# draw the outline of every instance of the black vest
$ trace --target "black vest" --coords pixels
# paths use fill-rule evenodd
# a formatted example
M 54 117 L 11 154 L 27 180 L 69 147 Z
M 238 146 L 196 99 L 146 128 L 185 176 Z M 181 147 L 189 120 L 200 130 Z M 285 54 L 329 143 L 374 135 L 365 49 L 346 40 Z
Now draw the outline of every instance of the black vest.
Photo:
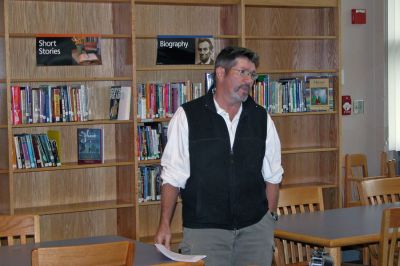
M 262 174 L 262 167 L 265 150 L 265 144 L 267 128 L 267 114 L 264 108 L 256 104 L 250 96 L 243 104 L 243 109 L 239 121 L 232 150 L 230 146 L 229 133 L 223 118 L 217 114 L 211 91 L 207 95 L 182 105 L 187 117 L 189 132 L 190 175 L 185 187 L 181 192 L 183 207 L 183 226 L 190 228 L 205 228 L 238 229 L 257 223 L 266 213 L 268 207 L 265 190 L 266 186 Z

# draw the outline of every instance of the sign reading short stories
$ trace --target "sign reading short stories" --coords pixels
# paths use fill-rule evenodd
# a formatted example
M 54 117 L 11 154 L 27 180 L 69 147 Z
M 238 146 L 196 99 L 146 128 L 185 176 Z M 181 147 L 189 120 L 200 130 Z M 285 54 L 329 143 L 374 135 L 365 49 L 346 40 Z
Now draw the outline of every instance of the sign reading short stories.
M 78 35 L 74 36 L 70 35 L 38 35 L 36 38 L 36 60 L 38 66 L 57 66 L 80 65 L 101 65 L 101 60 L 100 45 L 99 38 L 95 36 Z

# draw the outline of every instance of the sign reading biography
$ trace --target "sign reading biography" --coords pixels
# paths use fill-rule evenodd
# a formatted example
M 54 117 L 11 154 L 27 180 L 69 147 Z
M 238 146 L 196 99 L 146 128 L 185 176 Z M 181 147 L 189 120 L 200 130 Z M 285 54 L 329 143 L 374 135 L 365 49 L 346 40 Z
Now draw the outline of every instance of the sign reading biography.
M 37 66 L 57 66 L 80 65 L 102 65 L 101 57 L 99 37 L 94 35 L 83 35 L 79 34 L 75 35 L 67 35 L 50 34 L 46 35 L 37 35 L 36 40 L 36 56 Z
M 204 64 L 214 64 L 213 55 L 214 49 L 213 44 L 213 40 L 212 36 L 191 36 L 181 35 L 177 36 L 163 35 L 159 35 L 157 38 L 157 58 L 156 65 L 181 65 L 200 64 L 199 57 L 203 58 Z M 199 47 L 199 42 L 202 49 L 206 52 L 201 52 Z

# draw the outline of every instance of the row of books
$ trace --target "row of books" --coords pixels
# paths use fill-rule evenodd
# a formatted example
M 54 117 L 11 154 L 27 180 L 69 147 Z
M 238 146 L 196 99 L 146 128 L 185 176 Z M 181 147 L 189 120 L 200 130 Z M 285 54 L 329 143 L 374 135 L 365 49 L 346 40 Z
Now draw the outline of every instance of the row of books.
M 143 160 L 160 159 L 163 150 L 164 150 L 167 140 L 167 130 L 168 130 L 167 126 L 160 123 L 152 123 L 150 124 L 142 125 L 138 125 L 137 129 L 138 135 L 137 141 L 138 153 L 139 160 Z
M 184 81 L 180 82 L 169 82 L 167 83 L 155 82 L 137 83 L 137 117 L 141 119 L 147 119 L 171 117 L 180 105 L 204 95 L 204 90 L 201 83 L 194 83 L 190 81 Z
M 250 93 L 257 103 L 266 108 L 269 113 L 286 113 L 299 112 L 322 111 L 334 111 L 334 100 L 333 77 L 305 77 L 304 79 L 298 78 L 291 78 L 275 80 L 270 80 L 269 75 L 262 75 L 255 83 Z
M 58 133 L 48 132 L 49 135 L 45 134 L 17 134 L 13 136 L 14 139 L 16 168 L 20 169 L 41 168 L 48 167 L 61 166 L 61 162 L 59 150 L 57 143 L 56 137 L 51 137 L 56 135 Z
M 89 117 L 89 112 L 88 93 L 85 85 L 62 85 L 58 86 L 42 85 L 37 88 L 32 88 L 29 86 L 11 86 L 12 100 L 11 104 L 13 124 L 15 125 L 20 124 L 41 123 L 64 122 L 87 121 Z
M 139 202 L 153 201 L 160 200 L 161 196 L 161 188 L 162 182 L 160 177 L 161 171 L 161 166 L 157 165 L 155 166 L 140 166 L 138 172 L 138 192 Z

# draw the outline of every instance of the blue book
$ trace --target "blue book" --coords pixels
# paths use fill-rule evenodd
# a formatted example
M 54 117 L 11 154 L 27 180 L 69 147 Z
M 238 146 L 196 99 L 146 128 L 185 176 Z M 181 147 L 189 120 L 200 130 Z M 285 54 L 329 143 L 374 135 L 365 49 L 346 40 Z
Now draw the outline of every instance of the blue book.
M 82 164 L 97 163 L 103 163 L 103 136 L 101 128 L 77 128 L 78 154 L 78 163 Z

